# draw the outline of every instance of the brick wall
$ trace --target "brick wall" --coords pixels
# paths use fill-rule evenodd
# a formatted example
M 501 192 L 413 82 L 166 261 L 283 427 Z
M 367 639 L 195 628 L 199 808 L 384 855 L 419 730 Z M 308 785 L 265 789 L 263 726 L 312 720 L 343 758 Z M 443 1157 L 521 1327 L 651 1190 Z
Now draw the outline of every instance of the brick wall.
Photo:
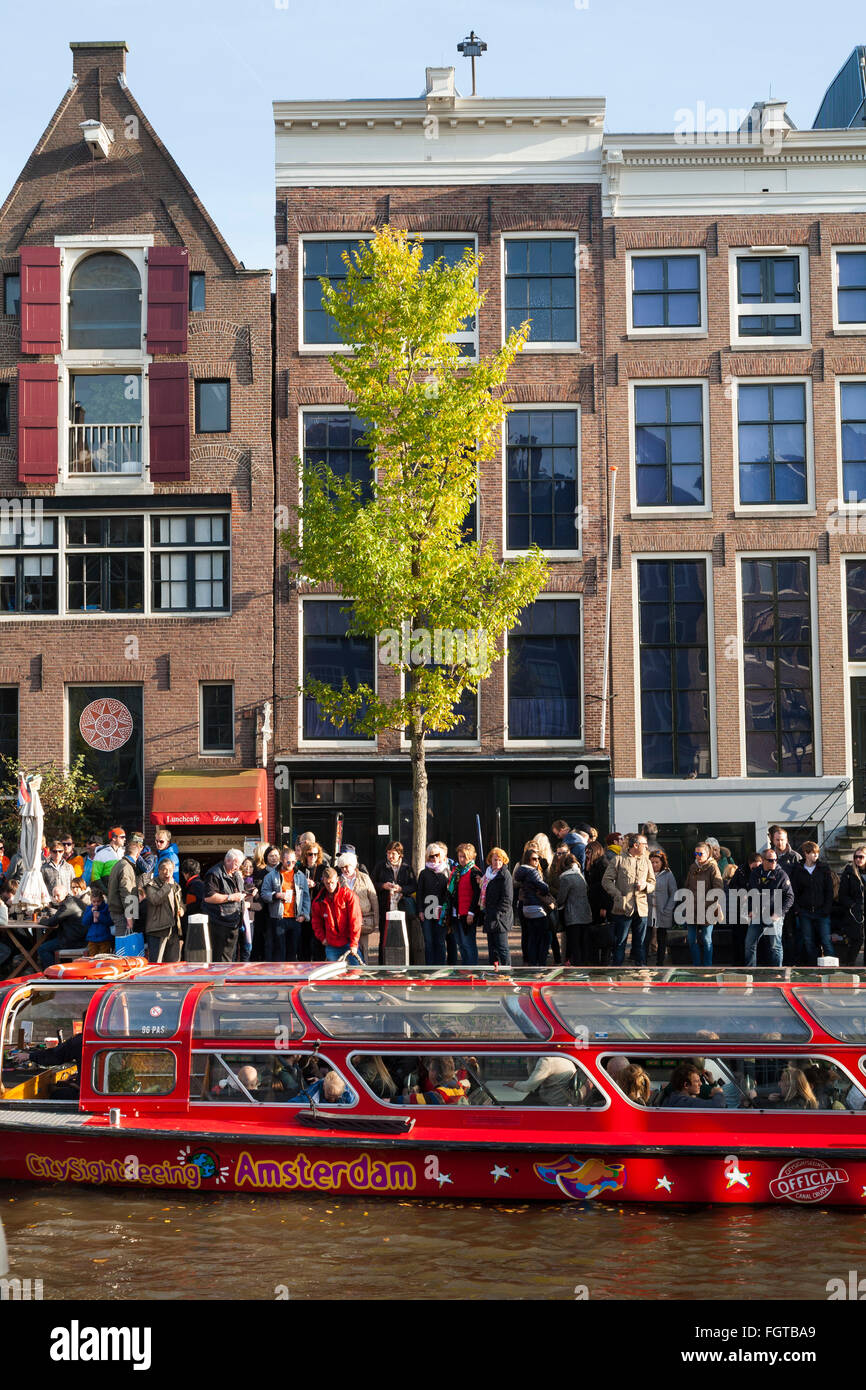
M 393 227 L 426 234 L 475 234 L 482 259 L 478 288 L 487 296 L 479 315 L 479 351 L 491 355 L 502 344 L 502 233 L 526 231 L 578 231 L 582 249 L 579 279 L 581 352 L 522 353 L 511 370 L 509 397 L 516 403 L 570 402 L 581 406 L 582 499 L 590 514 L 583 535 L 583 559 L 551 561 L 547 593 L 583 594 L 585 680 L 584 711 L 587 750 L 598 748 L 604 608 L 599 562 L 604 550 L 605 476 L 603 460 L 600 376 L 602 270 L 598 189 L 589 184 L 569 186 L 533 185 L 510 186 L 278 189 L 276 206 L 277 274 L 275 371 L 276 386 L 277 504 L 291 509 L 298 495 L 299 409 L 306 405 L 344 404 L 345 388 L 335 378 L 326 356 L 299 352 L 298 291 L 300 240 L 304 233 L 334 232 L 335 237 L 367 232 L 388 220 Z M 285 566 L 278 566 L 276 620 L 277 752 L 287 754 L 297 748 L 299 661 L 299 596 L 287 593 Z M 503 455 L 480 461 L 480 539 L 493 539 L 500 551 L 503 533 Z M 505 708 L 504 663 L 499 662 L 480 690 L 481 752 L 493 753 L 503 747 Z M 398 734 L 380 735 L 378 746 L 381 753 L 399 752 Z

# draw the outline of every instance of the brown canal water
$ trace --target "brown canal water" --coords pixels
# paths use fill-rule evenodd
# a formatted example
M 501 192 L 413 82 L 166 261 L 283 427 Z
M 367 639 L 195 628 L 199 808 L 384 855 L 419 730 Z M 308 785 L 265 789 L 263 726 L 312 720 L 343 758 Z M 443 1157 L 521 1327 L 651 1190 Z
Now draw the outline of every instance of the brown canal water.
M 43 1300 L 208 1299 L 212 1300 L 337 1299 L 618 1299 L 827 1300 L 827 1280 L 866 1273 L 866 1212 L 754 1207 L 688 1209 L 632 1206 L 504 1204 L 251 1196 L 240 1194 L 174 1197 L 157 1193 L 8 1183 L 0 1183 L 0 1214 L 6 1230 L 12 1276 L 42 1280 Z

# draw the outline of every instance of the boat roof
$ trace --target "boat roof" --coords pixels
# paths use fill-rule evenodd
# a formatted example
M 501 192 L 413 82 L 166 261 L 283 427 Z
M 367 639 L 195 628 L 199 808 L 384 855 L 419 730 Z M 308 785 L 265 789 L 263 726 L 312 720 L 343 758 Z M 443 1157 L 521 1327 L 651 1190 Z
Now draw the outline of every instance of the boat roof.
M 30 976 L 30 984 L 45 979 L 53 986 L 160 984 L 234 983 L 295 985 L 304 983 L 389 984 L 533 985 L 578 984 L 602 986 L 692 985 L 737 987 L 788 984 L 827 984 L 852 988 L 861 984 L 859 975 L 844 970 L 789 967 L 660 968 L 638 967 L 510 967 L 502 968 L 470 966 L 454 967 L 354 967 L 338 962 L 315 962 L 177 963 L 140 966 L 112 979 Z

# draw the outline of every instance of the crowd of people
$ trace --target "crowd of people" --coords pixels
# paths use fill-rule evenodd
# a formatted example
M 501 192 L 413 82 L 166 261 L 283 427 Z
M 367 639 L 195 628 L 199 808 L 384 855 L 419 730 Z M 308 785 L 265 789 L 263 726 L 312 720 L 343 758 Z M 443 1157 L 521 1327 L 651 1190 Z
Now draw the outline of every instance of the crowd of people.
M 828 956 L 854 965 L 863 946 L 866 902 L 866 846 L 857 848 L 840 876 L 831 871 L 811 839 L 794 849 L 783 827 L 770 826 L 766 844 L 738 865 L 728 849 L 711 836 L 697 844 L 682 885 L 678 884 L 652 822 L 626 836 L 614 831 L 601 841 L 594 827 L 557 820 L 551 828 L 556 848 L 544 832 L 525 843 L 520 862 L 512 867 L 505 849 L 493 846 L 481 863 L 474 844 L 427 844 L 424 866 L 416 878 L 399 841 L 391 841 L 371 873 L 348 844 L 333 862 L 310 831 L 281 847 L 261 842 L 249 858 L 236 848 L 205 872 L 195 858 L 180 858 L 168 828 L 156 826 L 151 848 L 140 833 L 112 826 L 104 841 L 91 835 L 80 852 L 66 833 L 44 845 L 42 875 L 50 902 L 38 922 L 45 929 L 35 953 L 43 969 L 67 949 L 102 954 L 118 950 L 117 939 L 140 933 L 150 962 L 181 960 L 191 915 L 206 915 L 213 961 L 337 960 L 382 964 L 380 941 L 388 912 L 404 914 L 411 965 L 479 964 L 479 942 L 485 938 L 488 964 L 511 965 L 510 934 L 519 926 L 523 964 L 616 965 L 664 965 L 678 944 L 687 945 L 693 965 L 712 965 L 714 929 L 725 926 L 730 964 L 811 965 Z M 7 918 L 22 876 L 20 854 L 7 858 L 0 840 L 0 926 Z M 9 945 L 0 938 L 0 978 L 21 968 Z

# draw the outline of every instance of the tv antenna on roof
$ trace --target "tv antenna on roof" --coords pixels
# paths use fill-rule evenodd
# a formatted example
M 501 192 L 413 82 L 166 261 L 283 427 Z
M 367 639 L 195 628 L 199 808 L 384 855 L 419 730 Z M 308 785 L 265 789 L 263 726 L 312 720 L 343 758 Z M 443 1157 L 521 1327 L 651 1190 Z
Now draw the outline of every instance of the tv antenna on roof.
M 481 56 L 487 49 L 487 44 L 478 37 L 473 30 L 467 38 L 457 45 L 457 49 L 461 52 L 463 56 L 471 59 L 472 87 L 472 96 L 476 96 L 476 58 Z

